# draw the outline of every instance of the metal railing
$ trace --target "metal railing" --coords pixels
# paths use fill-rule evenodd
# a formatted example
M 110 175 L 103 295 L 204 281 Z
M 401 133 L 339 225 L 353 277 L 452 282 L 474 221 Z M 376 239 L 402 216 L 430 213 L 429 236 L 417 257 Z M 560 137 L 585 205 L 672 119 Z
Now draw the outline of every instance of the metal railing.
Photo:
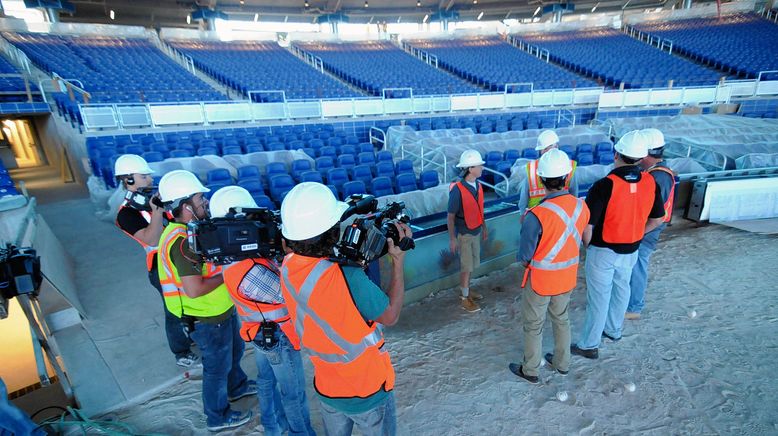
M 23 96 L 27 98 L 27 102 L 33 102 L 33 95 L 40 95 L 41 92 L 31 89 L 30 82 L 27 76 L 23 74 L 5 73 L 7 74 L 0 74 L 0 78 L 17 78 L 22 80 L 24 84 L 24 90 L 14 90 L 0 91 L 0 95 L 5 96 Z
M 673 51 L 673 41 L 662 37 L 638 30 L 633 26 L 626 24 L 622 25 L 622 32 L 631 37 L 640 41 L 656 47 L 662 51 L 666 51 L 671 55 Z
M 439 66 L 439 61 L 437 56 L 419 48 L 417 48 L 406 42 L 403 42 L 402 45 L 403 50 L 427 64 L 436 68 L 440 67 Z
M 778 10 L 777 10 L 765 8 L 758 14 L 764 18 L 775 22 L 778 23 Z
M 381 150 L 387 150 L 386 132 L 379 128 L 375 127 L 370 127 L 369 132 L 369 140 L 372 145 L 379 144 L 381 145 Z
M 323 74 L 325 73 L 324 69 L 323 62 L 322 58 L 314 55 L 304 50 L 293 44 L 290 47 L 291 52 L 304 61 Z
M 164 41 L 154 32 L 150 32 L 152 42 L 163 52 L 193 75 L 198 76 L 196 68 L 192 57 L 181 52 Z
M 545 49 L 522 40 L 511 35 L 507 35 L 506 40 L 509 44 L 538 58 L 545 61 L 546 63 L 550 63 L 550 54 L 549 50 Z
M 21 71 L 29 76 L 32 76 L 31 62 L 26 54 L 21 50 L 9 42 L 4 38 L 0 36 L 0 49 L 12 63 L 16 65 Z

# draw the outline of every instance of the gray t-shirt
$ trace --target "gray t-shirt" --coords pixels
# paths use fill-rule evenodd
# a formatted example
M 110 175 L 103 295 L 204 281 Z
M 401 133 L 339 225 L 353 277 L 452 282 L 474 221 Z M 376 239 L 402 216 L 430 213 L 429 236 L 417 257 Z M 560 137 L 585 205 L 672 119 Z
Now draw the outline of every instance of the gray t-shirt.
M 481 226 L 473 230 L 468 229 L 465 222 L 461 198 L 461 194 L 456 186 L 449 190 L 448 213 L 455 214 L 455 229 L 457 234 L 465 234 L 478 235 L 481 231 Z M 472 195 L 478 202 L 478 187 L 481 183 L 476 180 L 476 187 L 474 187 L 462 179 L 459 179 L 464 187 L 468 190 L 470 194 L 465 193 L 464 195 Z

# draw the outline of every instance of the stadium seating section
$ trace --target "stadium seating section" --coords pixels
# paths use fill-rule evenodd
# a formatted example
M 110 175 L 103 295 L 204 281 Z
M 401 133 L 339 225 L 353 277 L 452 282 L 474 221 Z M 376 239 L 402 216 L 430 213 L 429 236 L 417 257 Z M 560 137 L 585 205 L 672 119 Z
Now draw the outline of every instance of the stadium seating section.
M 388 88 L 412 88 L 415 95 L 453 94 L 483 92 L 483 89 L 430 66 L 406 53 L 392 43 L 385 41 L 368 41 L 362 42 L 327 43 L 319 42 L 298 42 L 294 44 L 299 48 L 323 59 L 324 67 L 343 80 L 375 96 L 382 96 L 382 90 Z M 404 92 L 396 96 L 407 96 Z
M 778 25 L 752 14 L 740 14 L 715 18 L 702 18 L 665 22 L 650 22 L 634 26 L 638 29 L 648 33 L 672 40 L 675 51 L 684 55 L 695 61 L 735 74 L 755 79 L 761 71 L 778 70 L 778 56 L 776 56 L 775 45 L 778 40 Z M 778 74 L 773 73 L 771 80 L 778 79 Z
M 0 76 L 0 103 L 5 102 L 23 102 L 28 100 L 26 93 L 26 87 L 24 81 L 21 77 Z M 0 75 L 6 75 L 19 74 L 19 71 L 9 62 L 4 58 L 0 56 Z M 32 96 L 34 101 L 40 101 L 41 97 L 36 84 L 29 83 L 31 93 L 36 93 Z
M 469 81 L 496 92 L 505 91 L 505 84 L 533 83 L 535 89 L 557 89 L 598 86 L 595 82 L 574 74 L 555 65 L 542 61 L 536 57 L 509 45 L 498 37 L 479 37 L 481 38 L 456 39 L 410 40 L 406 42 L 415 47 L 437 56 L 441 67 Z
M 600 28 L 590 30 L 567 32 L 537 33 L 521 35 L 522 40 L 546 49 L 550 52 L 550 59 L 575 72 L 599 80 L 606 86 L 617 87 L 623 82 L 626 88 L 642 88 L 665 87 L 671 79 L 675 86 L 699 86 L 716 84 L 721 74 L 648 45 L 614 29 Z
M 184 54 L 192 57 L 196 66 L 223 84 L 239 91 L 245 95 L 250 91 L 275 90 L 284 90 L 287 99 L 298 99 L 355 97 L 361 95 L 334 79 L 317 71 L 274 42 L 250 41 L 230 42 L 179 40 L 170 40 L 169 44 Z M 268 93 L 258 95 L 260 101 L 276 101 L 278 94 Z

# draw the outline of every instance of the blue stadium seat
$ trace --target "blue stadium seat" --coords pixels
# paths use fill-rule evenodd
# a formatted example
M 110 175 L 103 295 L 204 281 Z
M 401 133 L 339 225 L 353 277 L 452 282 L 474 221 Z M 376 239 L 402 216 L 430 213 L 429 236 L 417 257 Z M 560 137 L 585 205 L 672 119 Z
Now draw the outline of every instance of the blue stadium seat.
M 579 152 L 576 160 L 578 165 L 581 166 L 586 166 L 591 165 L 594 163 L 593 156 L 591 153 L 581 153 Z
M 334 168 L 334 161 L 332 157 L 328 156 L 323 156 L 315 159 L 316 164 L 316 169 L 321 173 L 323 177 L 326 176 L 327 171 Z
M 285 173 L 283 174 L 275 174 L 270 178 L 269 183 L 270 197 L 275 201 L 279 203 L 283 200 L 283 195 L 294 187 L 295 183 L 291 176 Z
M 149 151 L 151 152 L 146 152 L 142 154 L 142 157 L 149 163 L 160 162 L 164 160 L 164 157 L 162 153 L 155 151 Z
M 207 185 L 216 184 L 223 184 L 228 185 L 232 183 L 232 178 L 230 173 L 228 169 L 222 168 L 218 168 L 210 170 L 206 173 Z
M 393 164 L 393 156 L 391 151 L 386 150 L 382 150 L 377 153 L 376 154 L 376 162 L 381 162 L 385 161 L 389 162 Z
M 519 150 L 515 149 L 507 149 L 509 150 L 505 150 L 503 159 L 510 162 L 514 162 L 521 157 L 521 153 Z
M 395 174 L 410 173 L 414 173 L 413 165 L 411 161 L 406 159 L 396 161 L 395 168 Z
M 527 148 L 523 150 L 522 151 L 522 157 L 526 159 L 538 159 L 539 157 L 539 152 L 533 148 Z
M 262 184 L 259 179 L 245 179 L 239 181 L 237 185 L 244 188 L 251 193 L 252 197 L 255 197 L 261 195 L 265 195 L 264 188 Z
M 378 177 L 372 180 L 371 188 L 372 194 L 378 197 L 389 195 L 393 195 L 394 193 L 392 182 L 388 177 Z
M 193 156 L 193 152 L 192 150 L 184 149 L 178 150 L 180 149 L 177 149 L 170 152 L 170 157 L 173 158 L 186 158 L 191 157 Z
M 327 171 L 327 183 L 332 185 L 336 187 L 338 191 L 342 191 L 342 185 L 349 181 L 348 173 L 346 169 L 342 168 L 332 168 Z
M 440 185 L 439 184 L 439 176 L 436 170 L 426 170 L 421 172 L 419 182 L 419 188 L 423 190 L 426 189 Z
M 296 159 L 292 163 L 291 173 L 295 180 L 300 180 L 300 176 L 303 172 L 310 171 L 313 169 L 310 161 L 305 159 Z
M 222 155 L 239 155 L 243 153 L 242 148 L 238 145 L 231 145 L 229 146 L 224 146 Z
M 303 172 L 300 176 L 300 182 L 315 182 L 324 184 L 323 183 L 323 179 L 321 174 L 317 171 L 306 171 L 308 172 Z
M 612 154 L 606 153 L 602 153 L 597 156 L 597 163 L 603 165 L 609 165 L 614 163 L 614 155 Z
M 386 177 L 395 178 L 395 167 L 391 162 L 387 161 L 378 162 L 376 166 L 376 177 Z
M 574 146 L 570 145 L 561 145 L 560 144 L 559 149 L 567 154 L 570 159 L 574 159 L 574 158 L 576 154 L 576 150 Z
M 336 159 L 337 154 L 336 150 L 334 146 L 325 146 L 320 148 L 318 152 L 319 152 L 320 156 L 328 156 L 334 159 Z
M 354 194 L 363 194 L 367 193 L 366 185 L 363 181 L 359 180 L 354 180 L 356 181 L 352 181 L 344 183 L 342 187 L 343 191 L 343 199 L 344 201 L 349 197 Z
M 340 155 L 344 155 L 348 154 L 352 155 L 356 155 L 357 153 L 355 145 L 351 144 L 345 144 L 340 147 Z
M 370 167 L 366 165 L 361 165 L 353 167 L 351 171 L 352 175 L 351 179 L 356 181 L 357 180 L 362 181 L 367 187 L 371 182 L 373 177 L 372 172 Z
M 266 208 L 272 210 L 277 210 L 277 208 L 275 204 L 268 196 L 264 195 L 256 195 L 258 196 L 253 196 L 254 199 L 257 205 L 257 206 Z
M 260 173 L 259 168 L 255 165 L 245 165 L 237 168 L 237 175 L 238 181 L 244 180 L 255 179 L 260 180 Z
M 369 143 L 360 143 L 358 146 L 358 152 L 361 153 L 372 153 L 374 152 L 374 148 L 372 144 L 368 142 Z
M 356 162 L 353 154 L 343 154 L 337 157 L 337 166 L 343 168 L 350 170 L 356 165 Z
M 410 173 L 405 173 L 397 175 L 396 180 L 397 192 L 402 193 L 414 191 L 418 189 L 415 176 Z
M 275 175 L 280 174 L 288 174 L 286 165 L 282 162 L 269 162 L 265 167 L 268 180 Z
M 214 147 L 200 147 L 197 152 L 197 156 L 199 156 L 218 155 L 217 149 Z
M 374 166 L 376 162 L 375 161 L 375 155 L 371 152 L 362 152 L 358 154 L 357 159 L 357 163 L 360 165 L 367 165 Z

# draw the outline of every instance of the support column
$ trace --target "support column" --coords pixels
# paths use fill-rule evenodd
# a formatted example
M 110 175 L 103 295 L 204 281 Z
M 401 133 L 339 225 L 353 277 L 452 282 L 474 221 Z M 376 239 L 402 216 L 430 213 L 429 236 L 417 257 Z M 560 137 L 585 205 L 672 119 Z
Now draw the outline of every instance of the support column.
M 683 0 L 683 4 L 682 5 L 683 9 L 690 9 L 692 6 L 692 0 Z
M 46 10 L 46 14 L 49 21 L 49 22 L 54 23 L 58 23 L 60 22 L 59 11 L 56 9 L 51 8 L 47 8 Z
M 216 27 L 215 20 L 214 18 L 209 18 L 205 20 L 206 28 L 206 30 L 211 31 L 216 31 Z

